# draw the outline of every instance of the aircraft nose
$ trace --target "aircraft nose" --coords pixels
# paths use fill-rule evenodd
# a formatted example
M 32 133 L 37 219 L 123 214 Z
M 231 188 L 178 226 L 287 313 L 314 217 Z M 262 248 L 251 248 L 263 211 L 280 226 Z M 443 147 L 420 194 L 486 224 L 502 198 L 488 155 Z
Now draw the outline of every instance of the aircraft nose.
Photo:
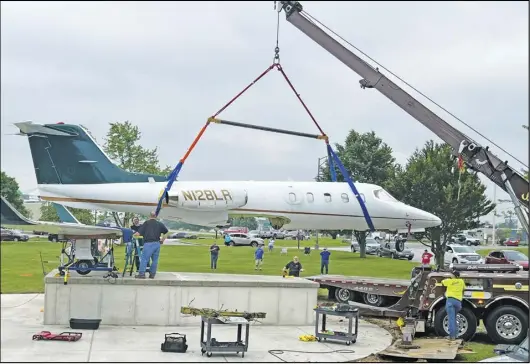
M 441 219 L 435 215 L 430 213 L 426 211 L 411 207 L 409 213 L 408 211 L 408 216 L 411 221 L 412 227 L 418 227 L 425 228 L 438 226 L 442 224 Z

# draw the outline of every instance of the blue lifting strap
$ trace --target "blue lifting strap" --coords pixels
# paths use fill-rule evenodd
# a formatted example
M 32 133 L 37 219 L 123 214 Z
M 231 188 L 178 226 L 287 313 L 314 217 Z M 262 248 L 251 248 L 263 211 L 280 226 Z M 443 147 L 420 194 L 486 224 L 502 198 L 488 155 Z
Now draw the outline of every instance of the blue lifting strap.
M 331 155 L 335 163 L 338 167 L 341 173 L 356 197 L 363 212 L 364 217 L 368 226 L 371 231 L 375 231 L 375 229 L 372 221 L 365 204 L 362 198 L 358 192 L 351 178 L 343 165 L 338 157 L 332 149 L 328 143 L 327 147 L 328 151 L 328 155 Z
M 328 144 L 328 164 L 330 171 L 331 178 L 332 182 L 337 182 L 337 178 L 335 169 L 335 165 L 333 161 L 332 155 L 330 153 L 330 147 Z
M 159 198 L 158 205 L 157 203 L 156 215 L 158 216 L 164 200 L 172 186 L 173 182 L 176 180 L 181 169 L 183 164 L 181 160 L 179 162 L 174 169 L 170 174 L 168 177 L 168 181 L 163 193 Z

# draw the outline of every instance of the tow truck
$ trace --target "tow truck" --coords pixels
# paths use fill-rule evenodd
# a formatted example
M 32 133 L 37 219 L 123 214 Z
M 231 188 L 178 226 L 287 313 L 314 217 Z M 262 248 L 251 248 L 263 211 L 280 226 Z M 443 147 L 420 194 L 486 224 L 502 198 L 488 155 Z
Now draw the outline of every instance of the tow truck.
M 303 10 L 303 6 L 297 1 L 280 1 L 275 3 L 277 11 L 285 13 L 287 21 L 363 78 L 359 81 L 361 89 L 376 89 L 451 146 L 454 158 L 461 158 L 469 171 L 480 172 L 497 185 L 509 195 L 515 207 L 516 214 L 524 230 L 529 233 L 528 211 L 530 183 L 515 169 L 492 153 L 488 147 L 484 147 L 446 122 L 371 65 L 346 48 L 319 26 L 320 22 Z M 469 340 L 475 333 L 479 320 L 483 321 L 490 337 L 496 344 L 518 344 L 525 338 L 528 327 L 528 273 L 518 271 L 519 267 L 512 265 L 456 265 L 452 268 L 463 271 L 461 276 L 467 282 L 462 309 L 458 316 L 460 339 Z M 428 268 L 418 268 L 410 283 L 400 299 L 393 306 L 385 307 L 351 301 L 365 315 L 400 318 L 404 321 L 403 336 L 400 344 L 410 349 L 415 332 L 425 332 L 427 328 L 433 327 L 439 336 L 448 336 L 444 292 L 440 282 L 446 277 L 450 277 L 450 272 L 432 271 Z M 380 285 L 377 278 L 357 277 L 355 282 L 360 283 L 359 287 L 374 288 Z M 345 280 L 337 284 L 340 277 L 334 277 L 335 292 L 341 292 L 346 284 L 350 290 L 353 285 Z M 400 348 L 394 347 L 392 353 L 396 356 L 412 357 L 405 353 L 399 354 Z M 404 249 L 402 245 L 395 244 L 397 250 Z M 398 282 L 381 283 L 390 285 Z M 355 293 L 364 289 L 354 289 Z

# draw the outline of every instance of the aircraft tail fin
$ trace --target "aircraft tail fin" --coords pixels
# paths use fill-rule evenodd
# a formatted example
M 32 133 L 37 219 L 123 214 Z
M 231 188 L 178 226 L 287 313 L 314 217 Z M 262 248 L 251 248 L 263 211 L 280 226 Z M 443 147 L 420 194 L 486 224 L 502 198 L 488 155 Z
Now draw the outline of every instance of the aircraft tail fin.
M 15 123 L 21 134 L 28 137 L 36 176 L 38 184 L 93 184 L 116 183 L 134 183 L 154 181 L 161 182 L 166 180 L 166 176 L 128 172 L 120 168 L 113 162 L 96 142 L 88 130 L 79 125 L 65 124 L 48 124 L 42 125 L 29 122 Z
M 12 205 L 6 200 L 4 196 L 1 196 L 0 211 L 0 222 L 2 226 L 24 226 L 35 225 L 35 223 L 30 220 L 26 218 Z
M 77 220 L 77 219 L 65 206 L 52 202 L 52 204 L 56 210 L 57 213 L 59 217 L 60 222 L 82 224 L 82 223 Z

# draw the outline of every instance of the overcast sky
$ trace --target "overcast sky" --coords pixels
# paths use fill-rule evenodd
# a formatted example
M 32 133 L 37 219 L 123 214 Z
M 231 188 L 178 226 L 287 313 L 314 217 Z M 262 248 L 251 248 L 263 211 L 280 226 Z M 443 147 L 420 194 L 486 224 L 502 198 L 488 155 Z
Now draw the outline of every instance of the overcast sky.
M 17 179 L 24 192 L 36 187 L 29 146 L 23 137 L 8 135 L 18 131 L 12 123 L 29 120 L 39 123 L 65 122 L 85 125 L 102 145 L 110 122 L 128 120 L 140 127 L 145 147 L 159 146 L 160 163 L 175 165 L 206 120 L 271 63 L 275 44 L 276 15 L 271 2 L 109 2 L 1 2 L 1 169 Z M 528 123 L 528 2 L 306 2 L 305 10 L 385 66 L 528 164 L 528 134 L 520 125 Z M 280 22 L 281 64 L 332 142 L 342 142 L 350 128 L 364 133 L 373 130 L 392 147 L 398 161 L 404 163 L 413 150 L 430 138 L 440 141 L 434 134 L 375 90 L 361 90 L 358 82 L 360 77 L 286 21 L 283 13 Z M 207 131 L 181 172 L 181 180 L 311 180 L 317 173 L 317 158 L 326 154 L 323 142 L 213 124 Z M 278 72 L 272 72 L 220 116 L 226 119 L 313 133 L 316 129 Z M 425 102 L 434 112 L 479 142 L 489 144 L 430 103 Z M 523 166 L 493 146 L 492 150 L 518 168 Z M 509 198 L 499 188 L 496 198 Z M 490 197 L 494 188 L 488 183 Z

